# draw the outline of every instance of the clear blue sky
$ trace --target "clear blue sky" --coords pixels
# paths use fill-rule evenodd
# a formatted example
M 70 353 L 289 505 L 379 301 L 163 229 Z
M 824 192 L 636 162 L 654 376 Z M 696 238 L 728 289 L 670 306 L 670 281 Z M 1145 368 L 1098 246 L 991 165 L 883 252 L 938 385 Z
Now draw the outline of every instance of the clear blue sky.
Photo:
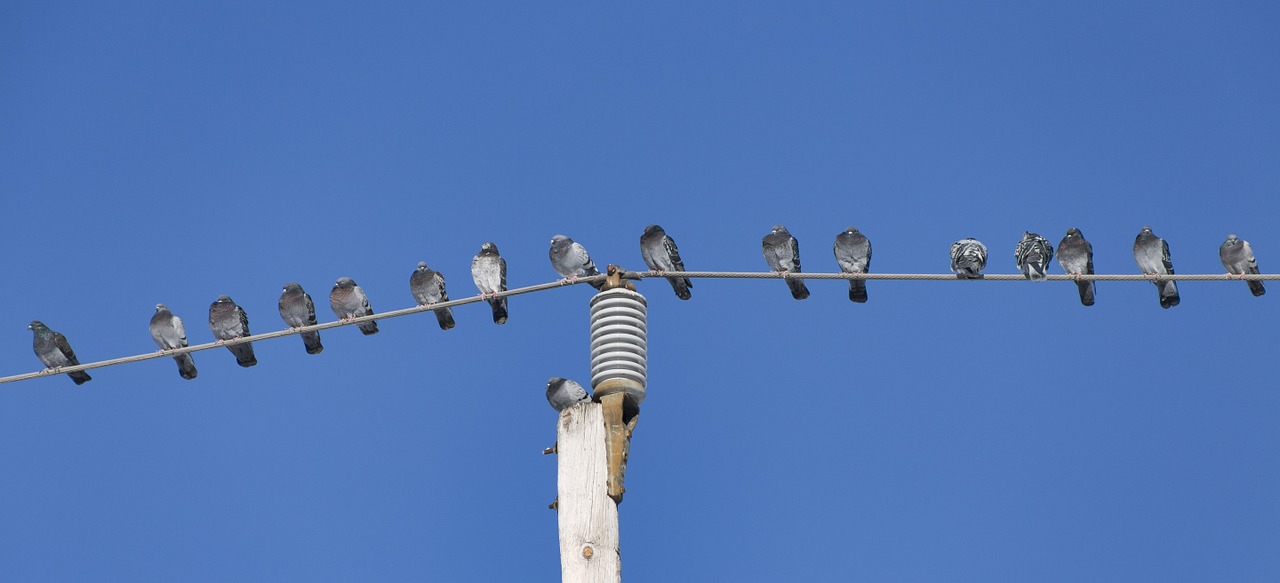
M 663 224 L 693 270 L 763 270 L 759 238 L 781 222 L 800 240 L 804 269 L 833 272 L 832 239 L 851 224 L 872 238 L 876 272 L 944 273 L 951 241 L 973 235 L 991 247 L 990 273 L 1013 273 L 1012 247 L 1025 229 L 1057 240 L 1073 225 L 1093 241 L 1099 273 L 1135 273 L 1130 245 L 1144 223 L 1168 240 L 1179 273 L 1221 273 L 1216 249 L 1229 231 L 1251 241 L 1264 271 L 1279 270 L 1280 10 L 1274 3 L 886 3 L 552 4 L 161 2 L 81 3 L 9 1 L 0 10 L 0 260 L 9 279 L 0 316 L 0 375 L 38 369 L 26 323 L 35 318 L 66 334 L 84 361 L 154 350 L 146 326 L 157 301 L 184 317 L 191 342 L 208 342 L 207 305 L 227 293 L 247 309 L 255 333 L 283 328 L 275 307 L 282 283 L 296 279 L 316 297 L 326 322 L 328 289 L 338 276 L 354 277 L 380 312 L 412 305 L 407 279 L 419 259 L 444 272 L 453 298 L 474 294 L 468 264 L 484 240 L 499 244 L 514 288 L 555 279 L 545 253 L 553 233 L 583 242 L 598 263 L 642 267 L 637 240 L 646 223 Z M 811 282 L 812 298 L 794 302 L 780 281 L 697 280 L 691 302 L 679 302 L 664 281 L 642 283 L 650 302 L 650 388 L 635 439 L 621 514 L 624 576 L 635 581 L 1280 581 L 1280 395 L 1275 388 L 1280 285 L 1254 299 L 1242 283 L 1182 283 L 1182 306 L 1162 311 L 1150 283 L 1099 283 L 1096 307 L 1082 308 L 1070 283 L 871 282 L 869 304 L 850 304 L 843 281 Z M 168 358 L 99 370 L 83 388 L 60 376 L 0 388 L 0 568 L 8 579 L 36 581 L 558 581 L 554 459 L 538 453 L 553 441 L 555 416 L 542 397 L 548 376 L 588 379 L 586 286 L 512 298 L 509 323 L 496 327 L 483 304 L 456 309 L 457 329 L 441 332 L 429 314 L 387 321 L 372 338 L 349 328 L 323 332 L 324 353 L 308 356 L 296 337 L 257 344 L 259 366 L 242 370 L 224 349 L 195 354 L 199 378 L 183 382 Z

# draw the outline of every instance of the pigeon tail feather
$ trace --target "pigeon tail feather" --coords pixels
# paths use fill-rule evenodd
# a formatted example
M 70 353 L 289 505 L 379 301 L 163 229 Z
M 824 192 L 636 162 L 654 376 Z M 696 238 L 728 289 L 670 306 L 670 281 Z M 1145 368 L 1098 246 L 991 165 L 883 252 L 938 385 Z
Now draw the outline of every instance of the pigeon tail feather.
M 301 334 L 304 343 L 305 349 L 308 354 L 317 354 L 323 351 L 323 347 L 321 341 L 319 333 L 313 331 Z
M 450 309 L 448 307 L 435 310 L 435 314 L 439 325 L 442 330 L 448 330 L 455 327 L 455 322 Z
M 1082 305 L 1087 306 L 1091 306 L 1095 304 L 1094 295 L 1094 281 L 1078 281 L 1077 284 Z
M 191 380 L 197 376 L 198 372 L 194 364 L 193 359 L 190 354 L 181 354 L 173 357 L 178 367 L 180 375 L 183 379 Z
M 793 298 L 797 300 L 802 300 L 809 297 L 810 293 L 802 279 L 787 279 L 787 284 L 791 291 Z
M 865 303 L 868 299 L 865 280 L 849 280 L 849 298 L 852 302 L 861 303 Z
M 495 324 L 504 324 L 507 320 L 508 316 L 507 309 L 507 299 L 505 297 L 495 300 L 487 300 L 491 307 L 493 320 Z

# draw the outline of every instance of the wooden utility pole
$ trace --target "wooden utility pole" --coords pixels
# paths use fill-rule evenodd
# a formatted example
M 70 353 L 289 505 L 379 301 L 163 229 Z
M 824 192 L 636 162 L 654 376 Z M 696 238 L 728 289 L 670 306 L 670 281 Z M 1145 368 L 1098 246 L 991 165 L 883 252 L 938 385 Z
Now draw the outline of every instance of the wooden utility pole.
M 562 577 L 563 583 L 621 583 L 621 569 L 617 504 L 609 495 L 606 432 L 602 404 L 592 402 L 575 405 L 564 410 L 560 415 L 557 427 L 558 487 L 557 501 Z

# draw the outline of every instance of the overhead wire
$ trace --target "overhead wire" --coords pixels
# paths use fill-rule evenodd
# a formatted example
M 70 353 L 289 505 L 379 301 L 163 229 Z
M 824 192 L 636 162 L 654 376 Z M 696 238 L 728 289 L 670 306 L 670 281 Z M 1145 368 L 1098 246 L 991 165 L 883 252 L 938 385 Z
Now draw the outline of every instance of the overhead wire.
M 168 350 L 162 350 L 70 366 L 0 377 L 0 384 L 22 381 L 57 374 L 62 374 L 184 354 L 239 344 L 262 341 L 309 332 L 404 316 L 493 299 L 559 288 L 572 285 L 605 281 L 606 274 L 567 280 L 561 280 L 513 289 L 486 296 L 477 295 L 433 304 L 415 306 L 346 320 L 341 320 L 247 336 L 226 341 L 206 343 Z M 981 278 L 961 280 L 954 274 L 823 273 L 794 272 L 633 271 L 625 272 L 624 279 L 661 278 L 761 279 L 871 280 L 948 281 L 1027 281 L 1023 274 L 984 274 Z M 1262 281 L 1280 280 L 1280 274 L 1179 274 L 1157 275 L 1131 274 L 1052 274 L 1044 279 L 1051 281 Z

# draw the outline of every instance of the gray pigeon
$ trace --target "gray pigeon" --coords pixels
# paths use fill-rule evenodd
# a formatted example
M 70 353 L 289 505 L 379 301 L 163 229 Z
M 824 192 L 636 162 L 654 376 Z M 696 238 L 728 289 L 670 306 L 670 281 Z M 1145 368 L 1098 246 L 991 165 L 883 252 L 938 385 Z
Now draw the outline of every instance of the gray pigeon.
M 1058 246 L 1057 254 L 1058 262 L 1067 274 L 1072 275 L 1094 274 L 1094 269 L 1092 261 L 1093 254 L 1091 245 L 1077 228 L 1072 227 L 1068 230 Z M 1085 307 L 1094 305 L 1095 288 L 1093 280 L 1076 280 L 1081 302 Z
M 950 248 L 951 270 L 956 274 L 958 279 L 981 279 L 983 270 L 986 264 L 988 252 L 987 247 L 979 241 L 973 238 L 967 238 L 954 242 Z
M 297 328 L 317 324 L 313 300 L 297 282 L 289 282 L 284 285 L 278 304 L 279 312 L 284 322 L 291 328 Z M 307 354 L 317 354 L 324 350 L 318 330 L 300 333 Z
M 1175 273 L 1171 261 L 1167 243 L 1162 239 L 1154 235 L 1149 226 L 1144 226 L 1140 234 L 1136 237 L 1133 249 L 1134 257 L 1142 273 L 1149 275 L 1171 275 Z M 1159 298 L 1161 307 L 1166 309 L 1178 305 L 1180 300 L 1176 284 L 1172 279 L 1162 281 L 1153 281 L 1159 291 Z
M 762 249 L 764 258 L 770 269 L 776 272 L 787 274 L 801 274 L 801 267 L 798 241 L 781 225 L 776 225 L 771 230 L 762 240 Z M 810 296 L 803 279 L 783 276 L 785 281 L 790 289 L 794 299 L 802 300 Z
M 1234 234 L 1230 234 L 1220 247 L 1219 252 L 1221 261 L 1228 273 L 1239 275 L 1260 273 L 1256 260 L 1249 243 L 1239 239 Z M 1265 295 L 1265 289 L 1262 281 L 1247 281 L 1248 286 L 1254 297 Z
M 411 293 L 419 305 L 429 305 L 449 301 L 445 285 L 445 279 L 441 273 L 429 269 L 425 262 L 419 262 L 415 270 L 411 275 L 409 284 Z M 445 307 L 434 310 L 439 325 L 442 330 L 449 330 L 456 325 L 449 307 Z
M 150 335 L 161 351 L 171 350 L 188 346 L 184 325 L 180 318 L 175 315 L 163 304 L 157 304 L 155 313 L 150 321 L 149 328 Z M 198 373 L 190 352 L 173 356 L 177 364 L 181 378 L 189 380 L 195 378 Z
M 645 228 L 640 240 L 641 254 L 646 265 L 655 272 L 686 271 L 674 239 L 666 235 L 665 231 L 658 225 L 650 225 Z M 692 283 L 688 278 L 678 277 L 667 277 L 679 299 L 686 300 L 691 298 L 690 290 Z
M 209 324 L 215 338 L 219 342 L 250 336 L 247 314 L 226 295 L 221 295 L 216 301 L 211 304 L 209 312 Z M 238 364 L 243 367 L 250 367 L 257 364 L 251 342 L 225 346 L 235 357 Z
M 549 252 L 549 257 L 556 272 L 569 281 L 573 281 L 578 278 L 599 275 L 599 272 L 584 247 L 565 235 L 557 234 L 551 240 Z M 599 290 L 604 286 L 603 280 L 589 284 Z
M 846 273 L 867 273 L 872 255 L 872 249 L 869 240 L 855 227 L 851 226 L 836 236 L 833 249 L 835 257 L 842 271 Z M 854 302 L 865 303 L 868 299 L 865 280 L 851 279 L 849 283 L 849 299 Z
M 49 369 L 55 370 L 65 366 L 74 366 L 80 364 L 64 335 L 50 329 L 39 321 L 32 321 L 27 328 L 34 332 L 33 348 L 35 353 L 44 366 Z M 91 380 L 90 375 L 83 371 L 67 373 L 77 386 Z
M 1024 235 L 1015 248 L 1015 258 L 1017 266 L 1026 279 L 1033 281 L 1044 281 L 1046 277 L 1046 270 L 1053 256 L 1053 248 L 1045 238 L 1036 233 L 1024 231 Z
M 577 382 L 559 377 L 554 377 L 548 380 L 546 391 L 546 397 L 550 405 L 558 412 L 562 412 L 574 404 L 590 402 L 591 398 L 585 389 Z
M 473 259 L 471 270 L 473 281 L 483 296 L 488 296 L 507 291 L 506 280 L 506 262 L 499 254 L 498 249 L 494 243 L 486 241 Z M 508 317 L 507 304 L 507 297 L 492 297 L 486 300 L 491 307 L 493 321 L 497 324 L 502 324 L 506 322 Z
M 340 321 L 347 321 L 357 318 L 374 314 L 367 297 L 362 288 L 349 277 L 342 277 L 337 280 L 331 291 L 330 300 L 331 308 Z M 364 335 L 371 335 L 378 332 L 377 322 L 372 320 L 358 324 L 359 328 Z

